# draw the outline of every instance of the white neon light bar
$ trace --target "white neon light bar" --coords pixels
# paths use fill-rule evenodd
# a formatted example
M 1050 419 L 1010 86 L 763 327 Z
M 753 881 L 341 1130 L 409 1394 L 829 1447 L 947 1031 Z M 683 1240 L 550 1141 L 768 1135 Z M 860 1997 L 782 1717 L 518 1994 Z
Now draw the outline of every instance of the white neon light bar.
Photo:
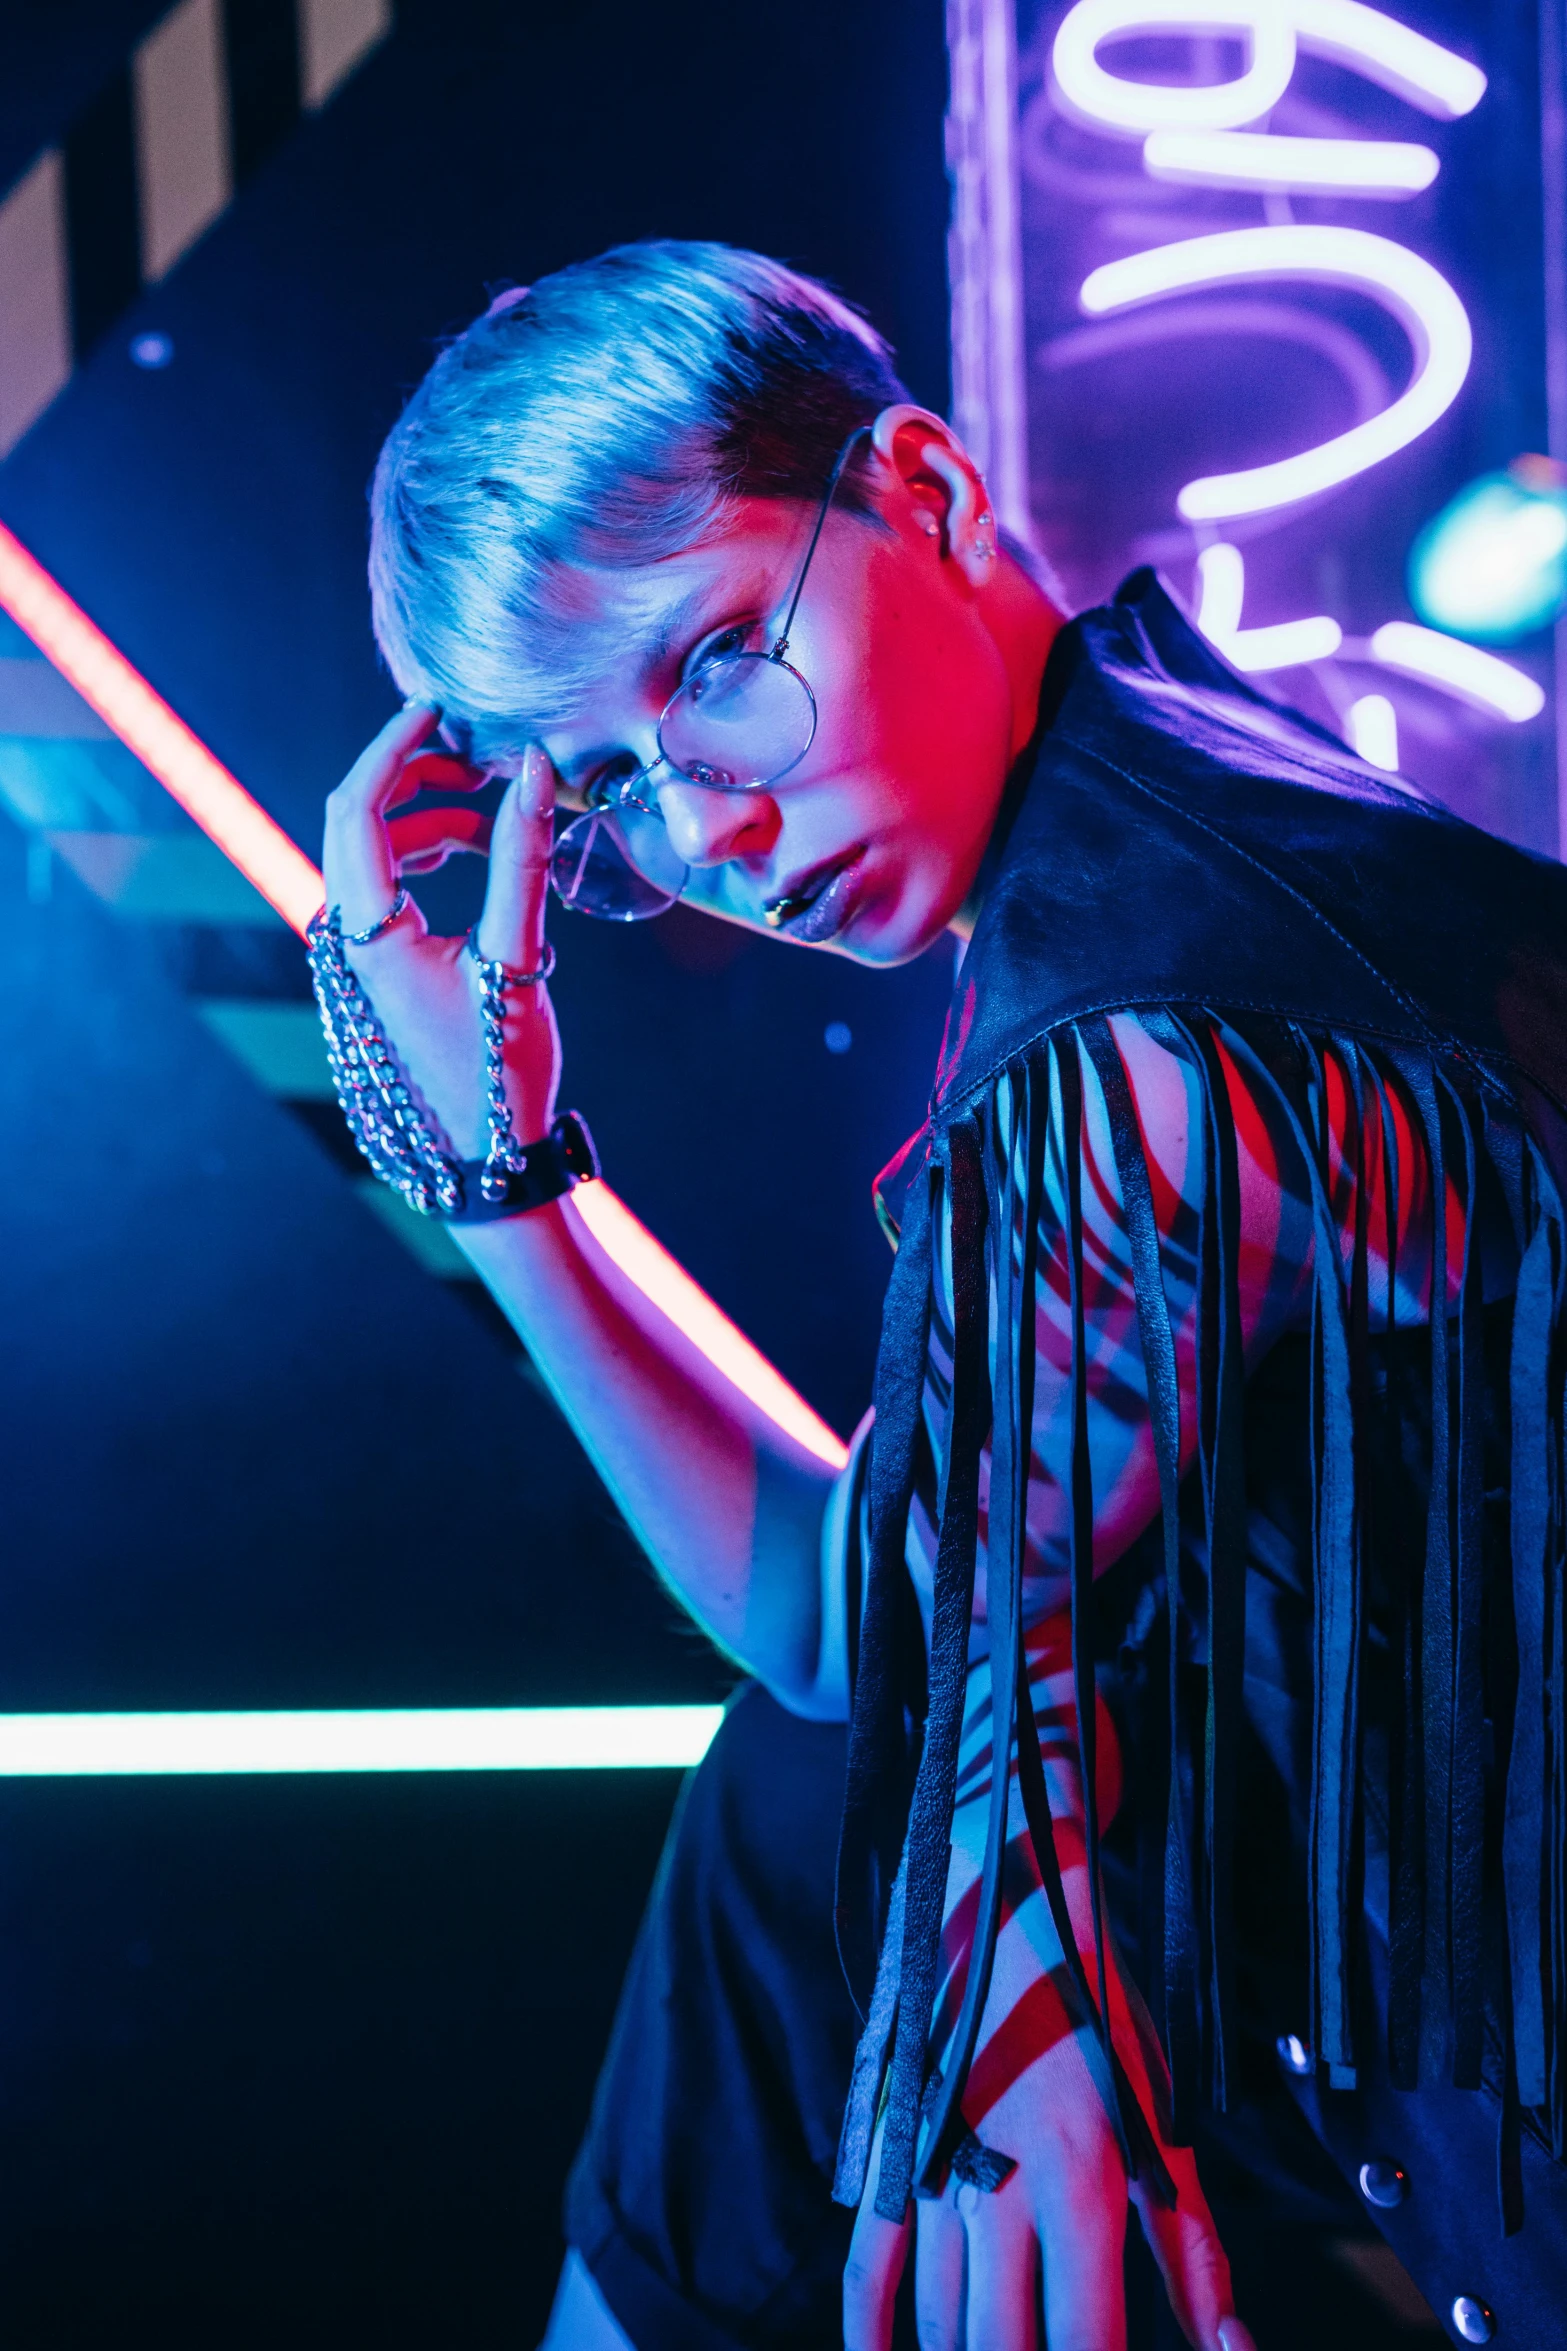
M 1229 131 L 1162 131 L 1151 134 L 1142 149 L 1145 167 L 1153 178 L 1183 184 L 1259 191 L 1365 195 L 1401 199 L 1423 191 L 1433 183 L 1441 167 L 1436 153 L 1424 145 L 1389 141 L 1316 138 Z
M 1079 0 L 1062 21 L 1052 51 L 1052 73 L 1061 98 L 1074 113 L 1096 127 L 1128 135 L 1166 129 L 1225 130 L 1257 121 L 1279 101 L 1292 79 L 1298 47 L 1329 58 L 1392 91 L 1434 118 L 1453 119 L 1473 111 L 1488 86 L 1480 68 L 1359 0 Z M 1098 59 L 1102 44 L 1132 33 L 1231 34 L 1245 42 L 1248 56 L 1242 73 L 1225 82 L 1177 86 L 1131 79 L 1109 71 Z
M 1357 755 L 1369 764 L 1391 773 L 1399 771 L 1399 753 L 1396 711 L 1391 701 L 1384 695 L 1373 693 L 1359 698 L 1350 707 L 1347 716 L 1350 743 Z
M 1291 667 L 1331 657 L 1343 643 L 1340 624 L 1326 615 L 1251 629 L 1241 628 L 1245 581 L 1244 560 L 1240 549 L 1228 543 L 1216 543 L 1202 550 L 1198 557 L 1199 599 L 1197 626 L 1237 669 L 1250 674 Z
M 1081 308 L 1094 317 L 1161 297 L 1223 284 L 1305 279 L 1351 287 L 1374 296 L 1403 323 L 1415 353 L 1415 373 L 1408 387 L 1381 412 L 1330 440 L 1268 465 L 1200 479 L 1183 487 L 1176 504 L 1187 521 L 1211 521 L 1278 509 L 1346 482 L 1415 440 L 1449 408 L 1467 377 L 1473 349 L 1469 319 L 1455 291 L 1429 263 L 1393 240 L 1352 228 L 1283 224 L 1228 231 L 1156 247 L 1095 269 L 1081 287 Z
M 720 1705 L 0 1715 L 0 1778 L 462 1772 L 686 1768 L 700 1761 L 723 1719 Z
M 1544 706 L 1546 694 L 1536 680 L 1514 666 L 1466 642 L 1411 623 L 1395 622 L 1379 627 L 1370 640 L 1371 657 L 1385 665 L 1445 688 L 1459 697 L 1519 724 L 1536 717 Z
M 0 524 L 0 604 L 110 728 L 295 930 L 301 932 L 322 902 L 321 878 L 313 864 L 8 529 Z
M 197 824 L 301 936 L 324 899 L 322 874 L 9 530 L 0 525 L 0 604 Z M 836 1470 L 848 1460 L 843 1442 L 602 1182 L 580 1187 L 573 1197 L 584 1222 L 607 1254 L 735 1388 L 797 1443 Z

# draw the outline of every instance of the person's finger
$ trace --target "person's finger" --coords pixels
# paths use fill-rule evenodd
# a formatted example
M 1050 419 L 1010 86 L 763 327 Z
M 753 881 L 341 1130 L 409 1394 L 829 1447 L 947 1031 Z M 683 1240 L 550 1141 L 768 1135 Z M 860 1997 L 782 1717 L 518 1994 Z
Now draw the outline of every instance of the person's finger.
M 939 2199 L 921 2199 L 915 2206 L 915 2301 L 917 2338 L 922 2351 L 959 2351 L 963 2338 L 963 2311 L 966 2251 L 964 2226 L 950 2193 Z
M 369 927 L 387 913 L 398 888 L 392 851 L 383 819 L 385 807 L 396 786 L 406 758 L 427 738 L 437 722 L 437 712 L 428 705 L 413 704 L 399 711 L 380 731 L 327 800 L 323 863 L 327 905 L 340 907 L 344 931 L 353 932 Z
M 1106 2132 L 1099 2150 L 1081 2149 L 1038 2215 L 1044 2276 L 1045 2339 L 1050 2351 L 1125 2351 L 1126 2333 L 1123 2260 L 1128 2205 L 1125 2175 L 1117 2148 Z
M 440 750 L 417 751 L 405 760 L 386 805 L 398 806 L 425 790 L 476 792 L 489 780 L 486 771 L 473 767 L 453 754 Z
M 389 718 L 354 763 L 328 802 L 358 806 L 370 801 L 379 804 L 398 781 L 407 762 L 429 738 L 438 721 L 438 712 L 429 704 L 410 702 Z
M 887 2221 L 876 2213 L 884 2125 L 878 2125 L 872 2148 L 867 2185 L 857 2213 L 843 2280 L 843 2319 L 845 2351 L 890 2351 L 898 2287 L 907 2257 L 914 2222 L 909 2212 L 900 2222 Z
M 1229 2265 L 1201 2187 L 1190 2150 L 1165 2148 L 1163 2152 L 1178 2194 L 1174 2208 L 1160 2203 L 1137 2183 L 1131 2188 L 1144 2231 L 1164 2280 L 1171 2306 L 1188 2339 L 1203 2351 L 1245 2351 L 1245 2329 L 1237 2335 Z
M 1039 2247 L 1034 2224 L 1017 2174 L 991 2194 L 965 2188 L 961 2193 L 967 2229 L 966 2343 L 1000 2351 L 1039 2351 Z
M 489 851 L 493 822 L 478 810 L 437 807 L 389 818 L 386 825 L 395 866 L 399 874 L 435 871 L 453 853 L 468 852 L 484 855 Z
M 477 951 L 485 958 L 530 971 L 540 968 L 544 952 L 544 917 L 549 864 L 553 843 L 554 772 L 546 755 L 538 748 L 529 748 L 520 773 L 507 790 L 496 815 L 490 846 L 490 871 L 484 906 L 476 934 Z
M 878 2216 L 868 2198 L 857 2217 L 843 2279 L 843 2312 L 845 2351 L 890 2351 L 897 2291 L 906 2259 L 912 2222 L 891 2223 Z

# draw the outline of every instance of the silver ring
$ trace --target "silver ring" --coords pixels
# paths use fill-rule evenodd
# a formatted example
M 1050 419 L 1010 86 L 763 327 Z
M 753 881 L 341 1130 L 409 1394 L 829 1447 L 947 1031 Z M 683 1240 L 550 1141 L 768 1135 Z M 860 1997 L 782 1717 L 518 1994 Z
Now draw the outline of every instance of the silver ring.
M 495 971 L 504 986 L 525 987 L 546 983 L 556 969 L 556 956 L 553 943 L 547 940 L 544 945 L 543 959 L 538 969 L 530 972 L 507 966 L 496 959 L 485 959 L 478 952 L 475 926 L 467 935 L 466 944 L 468 951 L 480 968 Z
M 408 907 L 411 901 L 407 888 L 400 886 L 388 911 L 377 921 L 367 928 L 357 933 L 339 932 L 344 944 L 358 947 L 372 942 L 392 925 Z M 340 923 L 340 909 L 333 910 Z

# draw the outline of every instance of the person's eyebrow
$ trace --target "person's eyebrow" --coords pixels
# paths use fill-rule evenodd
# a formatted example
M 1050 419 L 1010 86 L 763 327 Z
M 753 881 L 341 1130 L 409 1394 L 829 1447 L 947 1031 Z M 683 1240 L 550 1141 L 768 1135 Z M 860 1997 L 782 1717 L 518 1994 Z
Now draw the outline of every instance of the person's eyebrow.
M 655 672 L 667 664 L 677 649 L 689 642 L 696 635 L 695 622 L 713 596 L 717 583 L 706 583 L 691 590 L 666 611 L 648 638 L 641 654 L 641 665 L 645 672 Z
M 742 580 L 715 579 L 695 585 L 648 625 L 646 637 L 634 623 L 622 643 L 621 664 L 645 679 L 657 678 L 676 654 L 749 607 L 761 615 L 776 592 L 773 583 L 756 573 Z M 600 746 L 556 763 L 562 782 L 571 788 L 614 752 L 607 746 Z
M 677 651 L 709 633 L 714 627 L 754 605 L 760 613 L 768 601 L 769 587 L 755 577 L 743 581 L 713 580 L 696 587 L 667 610 L 650 635 L 641 659 L 645 673 L 654 673 L 665 666 Z

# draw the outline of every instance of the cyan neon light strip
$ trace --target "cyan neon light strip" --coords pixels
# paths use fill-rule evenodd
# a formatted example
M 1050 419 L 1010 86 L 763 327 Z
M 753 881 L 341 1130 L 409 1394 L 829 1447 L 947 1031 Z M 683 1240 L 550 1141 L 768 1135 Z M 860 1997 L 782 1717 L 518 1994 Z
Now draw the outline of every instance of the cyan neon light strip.
M 723 1717 L 719 1705 L 648 1705 L 640 1706 L 0 1715 L 0 1778 L 538 1771 L 685 1768 L 701 1760 Z

